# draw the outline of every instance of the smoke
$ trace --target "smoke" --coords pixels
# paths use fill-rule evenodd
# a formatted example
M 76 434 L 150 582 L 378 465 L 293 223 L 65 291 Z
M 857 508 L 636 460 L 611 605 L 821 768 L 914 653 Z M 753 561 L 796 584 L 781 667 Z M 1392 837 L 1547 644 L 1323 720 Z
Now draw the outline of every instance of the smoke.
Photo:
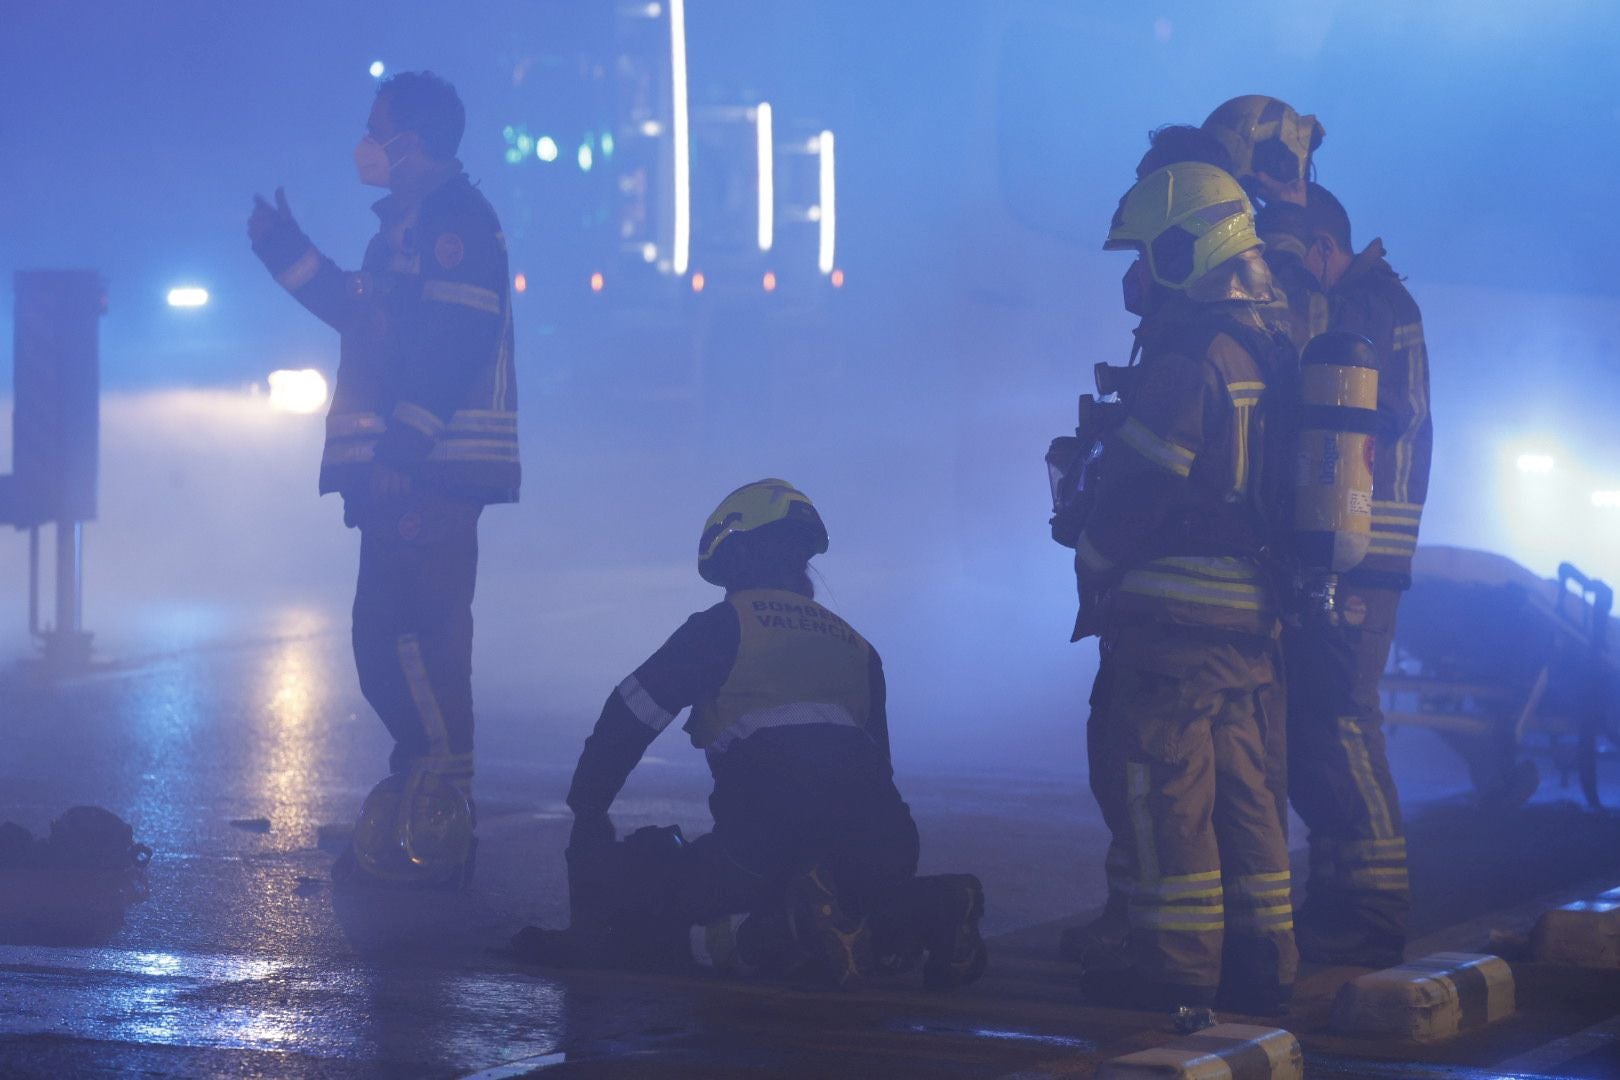
M 1343 5 L 1295 24 L 1275 22 L 1282 3 L 1243 16 L 1178 2 L 1151 13 L 1039 2 L 962 4 L 951 19 L 913 5 L 690 3 L 694 103 L 771 99 L 783 132 L 797 118 L 838 132 L 841 291 L 805 304 L 725 288 L 713 265 L 702 306 L 620 307 L 615 288 L 541 296 L 542 269 L 568 257 L 570 237 L 537 227 L 534 188 L 503 159 L 502 127 L 541 115 L 516 61 L 569 34 L 569 5 L 494 4 L 475 26 L 453 10 L 419 4 L 380 29 L 357 6 L 307 5 L 303 17 L 259 16 L 192 2 L 93 18 L 66 5 L 30 13 L 0 44 L 0 121 L 18 148 L 0 157 L 0 267 L 95 265 L 110 277 L 101 518 L 88 529 L 86 620 L 104 655 L 127 656 L 276 632 L 292 609 L 343 652 L 357 545 L 334 500 L 315 497 L 320 420 L 281 414 L 235 387 L 279 367 L 334 366 L 336 341 L 268 281 L 241 237 L 251 194 L 285 182 L 302 225 L 340 263 L 354 265 L 374 224 L 347 157 L 373 91 L 367 65 L 435 68 L 456 81 L 470 109 L 463 159 L 505 219 L 515 261 L 535 282 L 516 304 L 525 473 L 523 502 L 484 515 L 475 668 L 481 704 L 583 735 L 607 691 L 690 613 L 719 599 L 695 574 L 695 539 L 707 510 L 740 482 L 783 475 L 818 501 L 833 539 L 819 565 L 825 600 L 871 638 L 887 662 L 897 759 L 959 768 L 1036 767 L 1081 775 L 1083 717 L 1096 646 L 1068 644 L 1074 594 L 1068 554 L 1046 539 L 1045 444 L 1068 429 L 1093 363 L 1127 356 L 1130 322 L 1119 308 L 1120 257 L 1095 250 L 1151 127 L 1199 119 L 1232 93 L 1275 92 L 1327 124 L 1318 175 L 1349 205 L 1359 240 L 1382 236 L 1427 317 L 1438 445 L 1425 541 L 1499 548 L 1545 574 L 1566 557 L 1614 578 L 1620 513 L 1525 500 L 1505 455 L 1554 435 L 1584 480 L 1620 489 L 1608 403 L 1618 399 L 1609 178 L 1618 164 L 1607 53 L 1614 15 L 1575 4 L 1549 20 L 1447 5 L 1419 17 L 1390 4 Z M 0 657 L 25 653 L 22 537 L 0 535 Z M 180 314 L 162 308 L 162 291 L 183 278 L 210 287 L 210 309 Z M 195 64 L 149 63 L 182 45 Z

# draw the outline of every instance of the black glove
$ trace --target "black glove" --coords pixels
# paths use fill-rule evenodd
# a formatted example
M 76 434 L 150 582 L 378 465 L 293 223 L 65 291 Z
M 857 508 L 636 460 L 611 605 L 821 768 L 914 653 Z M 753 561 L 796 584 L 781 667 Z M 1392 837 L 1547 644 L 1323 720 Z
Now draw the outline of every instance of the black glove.
M 311 247 L 310 242 L 293 218 L 283 190 L 278 187 L 275 193 L 275 206 L 271 205 L 260 196 L 255 195 L 253 210 L 249 220 L 248 231 L 253 250 L 273 273 L 280 273 L 302 256 Z

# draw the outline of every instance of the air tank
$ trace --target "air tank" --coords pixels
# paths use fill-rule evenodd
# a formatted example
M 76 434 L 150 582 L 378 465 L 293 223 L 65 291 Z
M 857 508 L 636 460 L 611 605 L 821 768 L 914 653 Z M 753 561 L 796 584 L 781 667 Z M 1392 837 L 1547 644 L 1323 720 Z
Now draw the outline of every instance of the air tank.
M 1310 613 L 1335 620 L 1338 577 L 1360 564 L 1370 545 L 1374 440 L 1378 422 L 1377 405 L 1378 377 L 1376 353 L 1369 339 L 1346 331 L 1330 331 L 1311 340 L 1301 356 L 1297 421 L 1297 462 L 1293 497 L 1295 555 Z

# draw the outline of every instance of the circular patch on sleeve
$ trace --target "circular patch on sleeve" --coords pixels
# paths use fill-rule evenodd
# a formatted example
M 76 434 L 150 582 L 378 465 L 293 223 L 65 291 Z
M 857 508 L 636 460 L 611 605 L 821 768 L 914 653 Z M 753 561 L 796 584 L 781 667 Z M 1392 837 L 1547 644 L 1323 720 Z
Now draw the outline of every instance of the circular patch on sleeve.
M 423 527 L 422 515 L 418 512 L 413 510 L 406 513 L 398 520 L 398 531 L 401 538 L 408 542 L 414 541 L 420 537 Z
M 444 233 L 436 241 L 434 247 L 434 256 L 439 265 L 446 269 L 453 269 L 457 267 L 464 261 L 465 253 L 464 241 L 456 233 Z
M 1344 623 L 1349 626 L 1358 627 L 1365 623 L 1368 613 L 1368 609 L 1365 599 L 1359 595 L 1351 594 L 1345 597 L 1341 605 L 1341 612 Z

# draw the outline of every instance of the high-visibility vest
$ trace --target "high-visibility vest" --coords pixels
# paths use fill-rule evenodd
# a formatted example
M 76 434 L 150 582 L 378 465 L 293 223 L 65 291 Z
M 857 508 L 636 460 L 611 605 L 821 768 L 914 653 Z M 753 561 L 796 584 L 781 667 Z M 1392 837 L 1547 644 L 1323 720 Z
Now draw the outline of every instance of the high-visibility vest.
M 865 730 L 870 716 L 871 649 L 867 642 L 840 617 L 800 593 L 762 589 L 736 592 L 727 597 L 738 613 L 740 632 L 738 652 L 727 680 L 714 694 L 694 707 L 685 727 L 695 746 L 717 756 L 736 743 L 763 728 L 810 724 L 852 726 Z

